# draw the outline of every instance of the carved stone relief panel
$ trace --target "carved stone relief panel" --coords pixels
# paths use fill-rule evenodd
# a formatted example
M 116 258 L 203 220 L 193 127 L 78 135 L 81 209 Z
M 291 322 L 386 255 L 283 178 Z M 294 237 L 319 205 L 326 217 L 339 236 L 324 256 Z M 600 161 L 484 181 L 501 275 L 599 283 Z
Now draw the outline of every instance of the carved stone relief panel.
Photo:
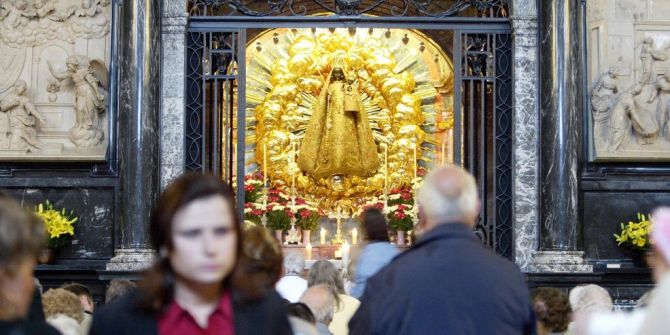
M 108 70 L 110 62 L 110 35 L 111 5 L 109 0 L 9 0 L 0 2 L 0 161 L 43 161 L 56 160 L 97 161 L 104 160 L 108 142 L 109 117 L 108 112 Z
M 667 18 L 670 11 L 670 3 L 645 0 L 593 0 L 587 2 L 587 38 L 590 109 L 589 121 L 590 129 L 589 138 L 591 143 L 590 156 L 593 161 L 639 161 L 670 160 L 670 129 L 669 124 L 670 104 L 670 22 Z

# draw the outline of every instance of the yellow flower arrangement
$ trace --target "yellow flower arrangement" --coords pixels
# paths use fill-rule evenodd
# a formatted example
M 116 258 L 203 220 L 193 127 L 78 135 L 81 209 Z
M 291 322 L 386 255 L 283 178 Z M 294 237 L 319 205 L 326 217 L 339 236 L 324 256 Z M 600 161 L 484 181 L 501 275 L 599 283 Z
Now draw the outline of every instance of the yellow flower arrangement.
M 36 207 L 35 214 L 43 220 L 48 236 L 48 246 L 51 248 L 59 248 L 65 245 L 72 236 L 74 236 L 74 223 L 79 219 L 73 215 L 73 211 L 72 210 L 68 214 L 64 208 L 59 211 L 54 208 L 52 203 L 46 200 L 44 204 L 40 204 Z
M 646 215 L 639 213 L 637 215 L 637 222 L 629 221 L 627 224 L 621 223 L 621 234 L 613 234 L 618 245 L 626 245 L 635 249 L 648 249 L 651 245 L 649 237 L 651 229 L 651 215 L 644 216 Z

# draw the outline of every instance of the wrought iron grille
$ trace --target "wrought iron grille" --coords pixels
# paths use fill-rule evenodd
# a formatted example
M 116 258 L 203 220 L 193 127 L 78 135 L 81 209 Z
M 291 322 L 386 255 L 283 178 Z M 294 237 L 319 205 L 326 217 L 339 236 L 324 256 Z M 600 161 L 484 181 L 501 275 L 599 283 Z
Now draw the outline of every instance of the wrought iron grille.
M 271 0 L 261 1 L 223 0 L 189 0 L 189 11 L 191 16 L 252 16 L 256 17 L 273 16 L 303 16 L 318 13 L 329 13 L 342 16 L 356 16 L 366 14 L 377 16 L 401 17 L 406 16 L 423 16 L 441 18 L 456 16 L 495 17 L 509 17 L 509 0 L 407 0 Z
M 494 173 L 495 189 L 495 203 L 496 207 L 495 216 L 495 247 L 496 252 L 510 259 L 514 257 L 513 241 L 512 200 L 513 187 L 512 164 L 513 109 L 512 82 L 513 61 L 512 54 L 512 37 L 508 34 L 497 34 L 496 39 L 496 50 L 495 54 L 496 64 L 496 87 L 495 98 L 496 102 L 495 123 L 495 169 Z
M 237 61 L 240 50 L 239 45 L 245 45 L 241 41 L 237 30 L 231 31 L 205 32 L 191 32 L 187 35 L 188 43 L 187 69 L 186 136 L 186 169 L 192 171 L 211 171 L 224 176 L 228 181 L 232 183 L 234 165 L 226 162 L 233 162 L 237 156 L 234 151 L 237 125 L 237 92 L 238 74 Z M 209 153 L 220 153 L 220 157 L 213 156 Z
M 464 165 L 477 177 L 480 195 L 484 205 L 475 231 L 483 242 L 492 247 L 496 252 L 509 258 L 513 257 L 513 234 L 511 205 L 512 185 L 511 165 L 512 153 L 511 141 L 512 137 L 512 100 L 511 73 L 512 69 L 511 48 L 511 35 L 507 33 L 463 33 L 460 40 L 462 46 L 461 71 L 462 112 L 465 137 L 465 154 Z

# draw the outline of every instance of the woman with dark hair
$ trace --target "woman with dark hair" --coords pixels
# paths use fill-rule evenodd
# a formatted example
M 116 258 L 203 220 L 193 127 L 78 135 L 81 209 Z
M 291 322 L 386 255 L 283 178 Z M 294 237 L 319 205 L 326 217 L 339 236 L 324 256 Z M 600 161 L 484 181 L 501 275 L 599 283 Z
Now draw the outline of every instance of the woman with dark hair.
M 213 333 L 224 334 L 291 334 L 284 304 L 278 294 L 272 290 L 263 290 L 236 283 L 235 278 L 244 278 L 244 275 L 235 275 L 242 252 L 242 235 L 234 204 L 234 197 L 230 187 L 214 176 L 198 174 L 187 174 L 178 178 L 164 191 L 152 216 L 150 230 L 153 246 L 157 252 L 158 259 L 153 267 L 146 272 L 138 290 L 123 297 L 111 304 L 103 307 L 94 315 L 92 334 L 154 334 L 159 335 Z
M 244 240 L 242 252 L 234 279 L 240 289 L 244 290 L 250 296 L 258 297 L 274 290 L 274 286 L 281 276 L 283 259 L 281 247 L 276 238 L 269 233 L 268 230 L 260 226 L 257 226 L 246 229 L 243 233 Z
M 36 259 L 46 240 L 46 234 L 43 223 L 34 215 L 23 209 L 16 201 L 0 191 L 0 334 L 37 334 L 42 335 L 59 334 L 57 330 L 48 325 L 42 320 L 26 321 L 34 294 L 39 294 L 36 290 L 33 278 L 33 271 L 36 264 Z
M 360 299 L 364 293 L 367 280 L 378 272 L 382 268 L 388 264 L 399 253 L 396 247 L 389 242 L 386 219 L 382 212 L 373 208 L 363 212 L 362 217 L 365 239 L 367 243 L 357 260 L 357 264 L 354 276 L 354 285 L 350 292 L 353 297 Z

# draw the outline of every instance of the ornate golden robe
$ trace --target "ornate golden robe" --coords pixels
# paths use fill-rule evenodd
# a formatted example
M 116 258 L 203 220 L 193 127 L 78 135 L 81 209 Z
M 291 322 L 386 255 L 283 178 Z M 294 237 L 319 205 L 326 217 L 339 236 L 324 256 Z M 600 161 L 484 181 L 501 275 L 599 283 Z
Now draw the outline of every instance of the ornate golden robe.
M 368 176 L 375 173 L 380 164 L 376 146 L 366 113 L 363 108 L 360 96 L 356 88 L 341 81 L 334 81 L 323 88 L 316 103 L 315 109 L 308 124 L 300 149 L 297 162 L 300 169 L 310 174 L 317 179 L 330 177 L 336 175 L 345 175 Z

